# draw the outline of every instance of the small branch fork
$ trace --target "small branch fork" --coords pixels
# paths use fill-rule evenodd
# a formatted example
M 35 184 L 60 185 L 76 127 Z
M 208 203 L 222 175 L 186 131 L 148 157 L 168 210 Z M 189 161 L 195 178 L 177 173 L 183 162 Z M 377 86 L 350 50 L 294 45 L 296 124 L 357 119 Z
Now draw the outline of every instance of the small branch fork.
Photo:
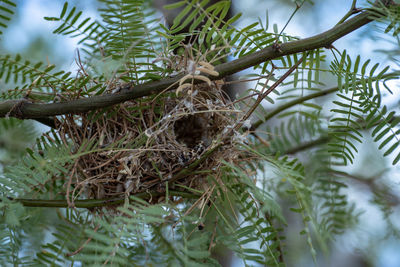
M 267 90 L 259 95 L 256 101 L 252 106 L 250 109 L 244 116 L 239 123 L 235 126 L 234 130 L 239 130 L 242 126 L 244 122 L 248 119 L 265 97 L 266 97 L 282 83 L 291 73 L 297 69 L 299 65 L 303 62 L 304 58 L 302 57 L 287 71 Z
M 351 16 L 357 13 L 361 12 L 361 9 L 356 8 L 356 4 L 357 0 L 353 0 L 352 3 L 350 10 L 344 15 L 344 17 L 335 25 L 338 25 L 344 22 L 345 21 Z

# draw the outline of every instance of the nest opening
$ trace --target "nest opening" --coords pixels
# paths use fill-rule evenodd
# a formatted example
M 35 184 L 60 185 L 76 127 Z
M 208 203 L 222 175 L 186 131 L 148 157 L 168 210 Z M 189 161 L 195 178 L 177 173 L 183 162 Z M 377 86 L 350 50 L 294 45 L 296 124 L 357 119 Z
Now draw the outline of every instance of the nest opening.
M 209 146 L 211 143 L 209 137 L 209 129 L 210 125 L 208 125 L 208 121 L 200 114 L 193 115 L 189 115 L 182 118 L 178 120 L 174 123 L 174 130 L 177 141 L 181 143 L 186 145 L 189 149 L 193 149 L 200 145 Z

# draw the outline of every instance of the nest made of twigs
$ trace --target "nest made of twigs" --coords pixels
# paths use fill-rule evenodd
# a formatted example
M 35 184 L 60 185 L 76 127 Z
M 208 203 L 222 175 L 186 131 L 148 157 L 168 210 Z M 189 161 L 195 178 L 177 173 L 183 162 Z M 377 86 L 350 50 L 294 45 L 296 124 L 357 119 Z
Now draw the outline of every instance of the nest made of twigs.
M 164 93 L 160 95 L 127 102 L 105 110 L 98 110 L 86 114 L 74 115 L 65 115 L 58 128 L 63 141 L 70 144 L 68 140 L 72 140 L 73 153 L 80 153 L 85 150 L 74 163 L 72 173 L 69 179 L 67 194 L 70 199 L 81 198 L 94 198 L 99 199 L 121 197 L 149 190 L 155 190 L 163 193 L 166 189 L 166 181 L 173 181 L 191 188 L 197 188 L 204 187 L 210 171 L 216 172 L 220 169 L 221 159 L 228 160 L 238 156 L 234 144 L 224 136 L 229 136 L 228 132 L 237 120 L 239 112 L 233 108 L 232 104 L 227 102 L 221 90 L 222 81 L 216 81 L 209 84 L 203 83 L 185 89 L 177 96 L 173 93 Z M 189 174 L 179 176 L 183 170 L 197 161 L 199 162 Z M 205 159 L 201 157 L 218 143 L 218 149 Z

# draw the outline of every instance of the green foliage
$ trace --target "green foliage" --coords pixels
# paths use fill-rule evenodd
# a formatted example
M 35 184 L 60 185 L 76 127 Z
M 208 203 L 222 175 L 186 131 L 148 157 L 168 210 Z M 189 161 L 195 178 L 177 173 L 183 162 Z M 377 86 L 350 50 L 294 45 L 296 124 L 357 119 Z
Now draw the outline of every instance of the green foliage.
M 94 79 L 88 74 L 77 77 L 72 76 L 70 71 L 58 70 L 54 64 L 47 64 L 43 62 L 32 63 L 28 60 L 23 60 L 21 56 L 18 54 L 15 56 L 6 55 L 0 58 L 1 67 L 0 68 L 0 77 L 6 83 L 12 83 L 19 85 L 13 89 L 1 93 L 2 99 L 17 99 L 23 97 L 27 98 L 33 101 L 48 101 L 53 100 L 55 95 L 62 94 L 68 98 L 76 98 L 76 97 L 102 93 L 105 88 L 97 81 L 104 79 L 101 76 Z
M 7 28 L 7 26 L 11 19 L 12 14 L 13 15 L 16 8 L 16 4 L 15 1 L 6 0 L 2 0 L 0 4 L 0 28 Z M 0 35 L 1 34 L 4 32 L 0 31 Z
M 17 265 L 23 263 L 24 259 L 19 257 L 18 254 L 22 246 L 21 237 L 21 231 L 18 231 L 17 227 L 12 227 L 2 224 L 0 229 L 2 230 L 0 236 L 0 263 L 4 266 L 11 264 Z
M 331 239 L 338 235 L 342 234 L 347 229 L 355 225 L 357 221 L 357 214 L 355 211 L 355 205 L 348 202 L 347 197 L 343 192 L 347 187 L 346 184 L 342 183 L 337 176 L 328 177 L 324 179 L 320 179 L 316 185 L 316 191 L 321 193 L 316 193 L 316 198 L 321 203 L 320 205 L 319 222 L 318 220 L 319 231 L 325 235 L 323 239 Z
M 32 138 L 37 137 L 39 134 L 35 127 L 34 123 L 27 121 L 22 121 L 12 118 L 6 119 L 0 119 L 0 150 L 2 154 L 0 157 L 1 164 L 5 166 L 9 164 L 15 163 L 15 160 L 17 160 L 26 152 L 26 147 L 30 146 L 32 142 Z
M 32 192 L 38 193 L 40 194 L 51 193 L 62 185 L 62 181 L 56 179 L 68 174 L 69 170 L 63 166 L 74 158 L 69 154 L 70 148 L 63 146 L 56 139 L 41 137 L 37 142 L 37 149 L 33 150 L 27 147 L 27 153 L 20 161 L 18 165 L 7 167 L 0 178 L 1 183 L 0 192 L 2 198 L 13 197 L 19 197 L 27 195 Z
M 99 39 L 104 31 L 104 27 L 96 21 L 91 22 L 91 18 L 87 18 L 81 21 L 77 24 L 82 14 L 82 10 L 76 13 L 76 8 L 74 7 L 68 11 L 68 2 L 65 2 L 60 14 L 58 17 L 44 17 L 45 20 L 50 21 L 59 21 L 63 23 L 53 31 L 54 34 L 69 35 L 72 37 L 77 37 L 84 36 L 78 43 L 83 43 L 88 40 L 95 41 L 97 40 L 100 41 Z
M 316 112 L 299 111 L 290 112 L 291 117 L 286 121 L 282 121 L 279 126 L 273 127 L 267 127 L 266 129 L 269 134 L 266 139 L 271 145 L 265 149 L 271 153 L 275 153 L 284 154 L 291 149 L 304 143 L 311 139 L 318 137 L 324 134 L 325 130 L 321 127 L 320 120 L 320 114 Z M 299 117 L 295 116 L 296 112 L 300 114 Z M 285 116 L 289 116 L 289 114 L 284 114 Z M 301 115 L 306 114 L 305 117 Z
M 386 67 L 376 74 L 379 64 L 375 64 L 370 70 L 368 76 L 366 74 L 370 60 L 368 60 L 362 65 L 360 71 L 360 56 L 358 56 L 353 65 L 349 56 L 347 56 L 345 50 L 340 59 L 333 62 L 332 67 L 333 71 L 338 75 L 338 85 L 339 91 L 337 95 L 340 100 L 332 102 L 338 107 L 330 111 L 337 113 L 336 117 L 331 119 L 329 126 L 332 130 L 330 134 L 333 135 L 333 142 L 330 143 L 332 155 L 341 159 L 341 163 L 346 165 L 348 161 L 352 163 L 357 151 L 356 144 L 362 142 L 362 129 L 372 129 L 372 136 L 375 142 L 381 141 L 378 149 L 385 149 L 384 156 L 387 156 L 396 151 L 398 144 L 397 140 L 394 144 L 389 142 L 399 139 L 399 132 L 396 128 L 400 121 L 395 115 L 394 110 L 387 115 L 387 107 L 382 104 L 381 82 L 389 94 L 394 94 L 386 84 L 388 80 L 397 79 L 397 75 L 385 74 L 390 68 Z M 400 150 L 393 161 L 395 165 L 400 159 Z
M 334 60 L 329 60 L 328 49 L 319 48 L 276 58 L 254 66 L 254 72 L 246 77 L 256 81 L 250 90 L 233 104 L 246 111 L 257 101 L 248 95 L 258 96 L 276 83 L 281 85 L 263 98 L 270 103 L 266 107 L 263 102 L 254 110 L 261 122 L 248 136 L 244 130 L 232 131 L 230 136 L 241 153 L 239 158 L 225 158 L 218 163 L 219 172 L 207 169 L 206 183 L 194 189 L 178 182 L 168 185 L 166 192 L 140 192 L 149 195 L 144 200 L 127 194 L 121 207 L 93 207 L 87 210 L 72 207 L 42 211 L 37 208 L 25 207 L 18 201 L 50 200 L 70 200 L 78 195 L 69 191 L 78 182 L 77 175 L 86 176 L 85 170 L 72 170 L 74 162 L 82 156 L 100 150 L 106 158 L 115 150 L 138 149 L 149 142 L 148 133 L 141 131 L 140 138 L 129 140 L 129 136 L 122 136 L 113 148 L 103 144 L 109 136 L 96 136 L 77 147 L 73 143 L 74 129 L 62 137 L 55 128 L 42 134 L 33 146 L 27 136 L 38 136 L 31 123 L 9 118 L 0 119 L 0 149 L 5 156 L 0 156 L 2 171 L 0 175 L 0 265 L 55 266 L 78 265 L 145 266 L 220 266 L 215 256 L 219 249 L 232 251 L 246 265 L 285 266 L 290 244 L 285 243 L 292 226 L 309 255 L 317 262 L 321 253 L 327 255 L 334 239 L 357 225 L 360 212 L 348 198 L 349 182 L 352 178 L 348 166 L 361 156 L 357 154 L 366 135 L 370 134 L 384 156 L 392 156 L 394 166 L 400 161 L 399 118 L 393 109 L 384 104 L 385 94 L 394 94 L 387 82 L 399 77 L 399 73 L 361 59 L 333 49 Z M 260 20 L 241 28 L 235 25 L 242 15 L 237 14 L 229 18 L 230 1 L 208 1 L 184 0 L 165 6 L 169 10 L 180 9 L 170 28 L 159 23 L 158 14 L 147 0 L 100 0 L 100 20 L 92 19 L 66 2 L 58 15 L 43 18 L 55 25 L 54 34 L 77 38 L 85 57 L 77 56 L 78 72 L 72 73 L 43 62 L 33 63 L 19 55 L 0 55 L 0 79 L 14 88 L 1 94 L 1 100 L 19 99 L 44 104 L 114 93 L 126 82 L 138 85 L 190 72 L 188 62 L 207 61 L 214 65 L 225 62 L 228 55 L 241 59 L 271 45 L 278 53 L 280 45 L 300 39 L 285 33 L 284 29 Z M 167 93 L 136 100 L 141 104 L 130 109 L 137 120 L 146 122 L 145 112 L 154 111 L 154 121 L 162 122 L 163 97 L 172 98 L 176 95 Z M 368 5 L 376 16 L 386 14 L 384 33 L 396 36 L 400 30 L 398 9 Z M 325 75 L 332 75 L 337 83 L 335 98 L 323 102 L 316 98 L 324 95 Z M 15 6 L 11 1 L 3 1 L 0 7 L 0 27 L 6 27 Z M 90 121 L 113 120 L 111 109 L 90 112 Z M 378 204 L 389 219 L 391 211 L 381 192 L 374 192 Z M 279 79 L 302 59 L 302 63 L 280 83 Z M 169 188 L 191 195 L 195 198 L 172 194 Z M 309 1 L 295 1 L 296 10 Z M 82 123 L 78 114 L 67 118 Z M 327 111 L 326 102 L 333 105 Z M 148 166 L 141 166 L 143 173 Z M 270 105 L 277 108 L 271 112 Z

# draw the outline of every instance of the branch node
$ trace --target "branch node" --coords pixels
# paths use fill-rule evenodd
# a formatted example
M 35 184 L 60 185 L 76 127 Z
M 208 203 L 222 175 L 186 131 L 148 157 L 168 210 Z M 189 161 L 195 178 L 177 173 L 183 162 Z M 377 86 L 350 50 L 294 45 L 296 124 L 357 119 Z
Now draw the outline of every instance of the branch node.
M 334 44 L 329 44 L 324 47 L 327 49 L 334 49 L 336 48 L 332 45 Z
M 23 98 L 19 100 L 18 101 L 10 110 L 5 116 L 6 118 L 13 117 L 20 119 L 23 119 L 24 117 L 23 111 L 22 111 L 24 106 L 26 103 L 30 103 L 27 99 Z
M 277 42 L 275 42 L 272 46 L 272 47 L 275 52 L 282 53 L 283 51 L 281 49 L 281 44 L 280 44 Z

